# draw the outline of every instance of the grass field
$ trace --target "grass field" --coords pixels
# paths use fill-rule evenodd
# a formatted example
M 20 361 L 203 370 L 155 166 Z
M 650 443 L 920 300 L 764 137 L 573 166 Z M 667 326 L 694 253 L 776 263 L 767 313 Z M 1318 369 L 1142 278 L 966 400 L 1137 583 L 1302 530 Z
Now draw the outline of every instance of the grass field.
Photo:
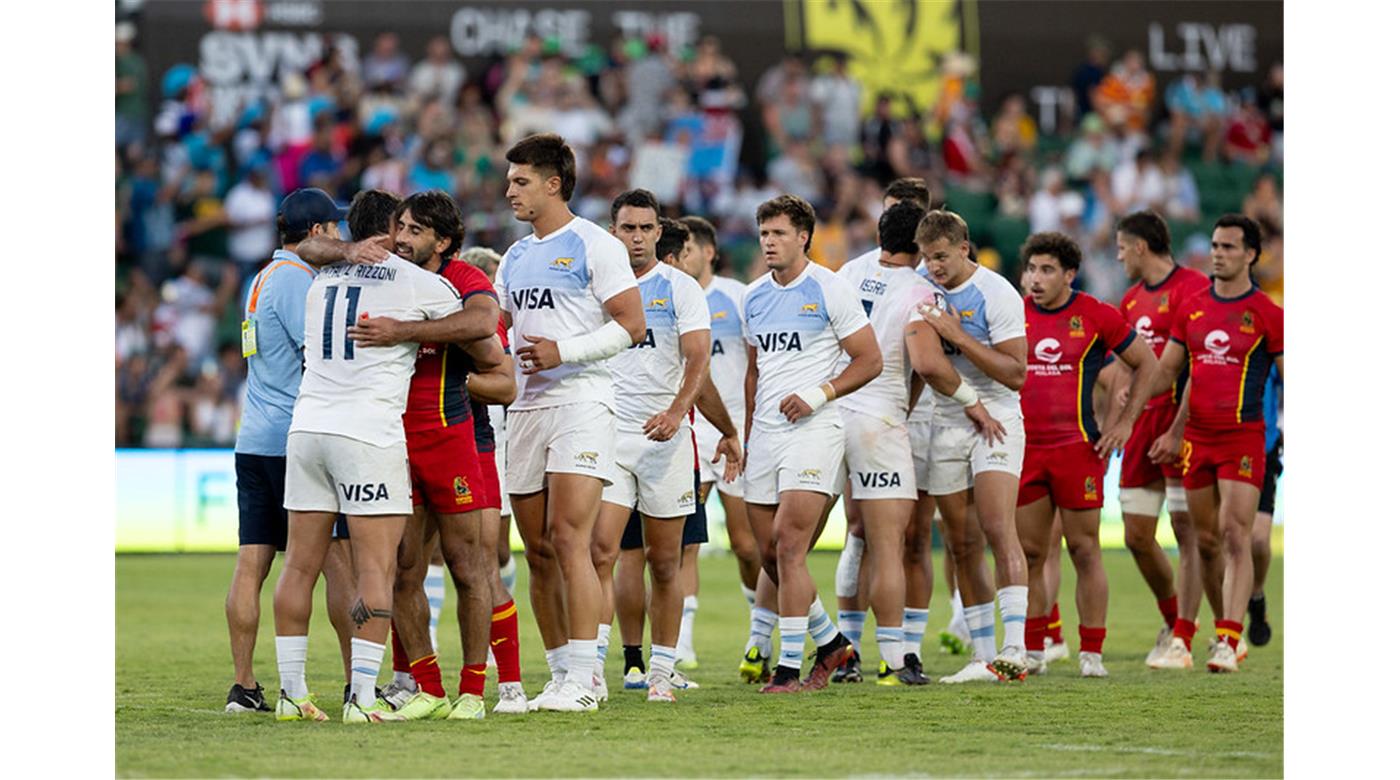
M 1105 660 L 1111 676 L 1106 680 L 1081 680 L 1074 662 L 1056 664 L 1049 675 L 1020 684 L 889 689 L 874 686 L 874 618 L 866 622 L 866 682 L 796 697 L 766 697 L 739 681 L 735 670 L 747 632 L 747 613 L 731 557 L 702 558 L 697 648 L 703 666 L 691 676 L 703 685 L 668 709 L 621 690 L 617 635 L 608 667 L 614 695 L 596 715 L 547 714 L 350 729 L 335 722 L 342 682 L 336 645 L 319 594 L 312 626 L 308 681 L 333 719 L 329 724 L 278 724 L 269 716 L 226 716 L 222 710 L 231 675 L 222 605 L 234 558 L 225 555 L 117 556 L 116 768 L 118 776 L 335 776 L 339 777 L 462 776 L 1067 776 L 1240 777 L 1283 775 L 1282 558 L 1275 557 L 1269 592 L 1275 639 L 1268 647 L 1253 650 L 1239 675 L 1215 676 L 1203 671 L 1211 616 L 1206 608 L 1196 646 L 1197 670 L 1186 673 L 1152 672 L 1141 663 L 1161 623 L 1151 598 L 1126 552 L 1105 553 L 1111 592 Z M 533 696 L 547 677 L 541 644 L 529 612 L 524 559 L 518 585 L 526 689 Z M 941 580 L 933 600 L 924 666 L 933 677 L 957 670 L 963 659 L 937 653 L 935 637 L 950 615 Z M 270 696 L 276 693 L 270 581 L 265 591 L 256 669 Z M 460 656 L 450 594 L 442 625 L 444 679 L 455 681 Z M 837 605 L 832 586 L 836 554 L 816 554 L 811 565 L 833 619 Z M 1072 569 L 1067 560 L 1060 601 L 1072 654 L 1077 648 Z M 494 703 L 494 675 L 488 683 L 488 705 Z

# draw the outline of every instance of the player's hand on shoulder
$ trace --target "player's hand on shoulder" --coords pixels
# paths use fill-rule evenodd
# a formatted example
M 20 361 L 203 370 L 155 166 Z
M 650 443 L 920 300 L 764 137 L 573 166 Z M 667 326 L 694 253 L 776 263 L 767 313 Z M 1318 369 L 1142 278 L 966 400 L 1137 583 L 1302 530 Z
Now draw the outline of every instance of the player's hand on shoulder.
M 406 336 L 406 322 L 386 317 L 370 317 L 363 315 L 353 326 L 347 329 L 347 334 L 358 346 L 375 347 L 387 347 L 396 345 L 408 340 Z
M 1005 440 L 1006 431 L 1003 425 L 987 411 L 984 405 L 979 401 L 971 406 L 964 407 L 964 413 L 974 425 L 979 435 L 984 438 L 989 446 L 993 446 Z
M 962 334 L 960 319 L 955 313 L 946 309 L 935 301 L 929 301 L 919 306 L 918 310 L 924 321 L 929 323 L 942 339 L 949 341 Z
M 790 422 L 795 423 L 799 420 L 813 413 L 812 408 L 796 394 L 791 394 L 783 399 L 779 409 Z
M 645 423 L 643 431 L 650 440 L 663 442 L 671 439 L 679 429 L 682 413 L 673 411 L 668 409 L 653 416 Z
M 384 262 L 391 254 L 390 249 L 392 245 L 390 238 L 387 234 L 383 234 L 365 239 L 351 244 L 346 251 L 346 261 L 352 264 L 376 264 Z
M 536 336 L 524 335 L 523 338 L 527 343 L 519 348 L 516 353 L 524 374 L 529 375 L 557 367 L 562 363 L 560 357 L 557 343 L 552 340 Z

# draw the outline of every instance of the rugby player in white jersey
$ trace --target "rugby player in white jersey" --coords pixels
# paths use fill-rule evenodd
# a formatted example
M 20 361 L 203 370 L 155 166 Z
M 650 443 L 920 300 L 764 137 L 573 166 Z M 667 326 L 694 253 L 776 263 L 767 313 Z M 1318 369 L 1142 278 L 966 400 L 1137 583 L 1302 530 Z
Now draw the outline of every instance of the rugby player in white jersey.
M 508 325 L 515 330 L 519 394 L 507 413 L 509 442 L 506 485 L 530 565 L 531 600 L 553 678 L 532 706 L 542 710 L 595 711 L 598 705 L 591 686 L 602 597 L 589 549 L 604 486 L 609 483 L 614 459 L 614 394 L 606 360 L 643 339 L 647 330 L 640 294 L 623 244 L 599 226 L 572 214 L 567 205 L 576 181 L 573 150 L 556 134 L 535 134 L 520 140 L 508 151 L 507 198 L 516 218 L 531 223 L 534 231 L 511 246 L 501 261 L 495 283 Z
M 699 215 L 681 218 L 691 235 L 689 251 L 680 255 L 679 266 L 697 280 L 705 292 L 710 314 L 710 376 L 734 425 L 742 431 L 745 418 L 743 381 L 747 368 L 747 355 L 742 332 L 742 303 L 746 285 L 738 280 L 714 273 L 718 252 L 715 227 Z M 721 440 L 720 431 L 701 415 L 696 419 L 694 430 L 701 459 L 701 489 L 697 499 L 703 506 L 713 489 L 717 489 L 724 512 L 729 548 L 737 559 L 742 592 L 752 610 L 762 564 L 747 517 L 742 480 L 725 481 L 719 464 L 711 463 L 709 457 Z M 698 545 L 687 545 L 682 572 L 686 598 L 677 663 L 683 669 L 699 666 L 693 647 L 693 624 L 698 607 Z
M 882 365 L 878 342 L 853 289 L 833 273 L 807 258 L 816 219 L 812 206 L 797 196 L 783 195 L 760 204 L 756 214 L 764 263 L 770 270 L 748 286 L 743 304 L 749 366 L 745 382 L 748 433 L 745 490 L 749 516 L 769 576 L 777 583 L 781 645 L 778 668 L 763 693 L 783 693 L 824 688 L 832 671 L 844 664 L 854 650 L 826 616 L 805 562 L 813 533 L 831 496 L 836 495 L 845 442 L 839 410 L 827 407 L 830 402 L 861 387 L 879 375 Z M 808 679 L 799 683 L 804 641 L 811 615 L 818 652 Z M 842 353 L 850 356 L 850 363 L 837 373 Z
M 612 203 L 612 231 L 628 248 L 631 267 L 641 291 L 647 324 L 646 335 L 640 344 L 613 357 L 608 363 L 618 409 L 615 467 L 612 483 L 603 490 L 603 503 L 594 532 L 593 559 L 604 595 L 604 609 L 600 614 L 599 634 L 610 632 L 613 613 L 609 594 L 624 529 L 634 508 L 641 514 L 644 552 L 651 575 L 651 657 L 647 682 L 648 702 L 675 702 L 671 681 L 675 665 L 683 598 L 680 580 L 682 533 L 686 517 L 695 510 L 695 450 L 688 418 L 709 369 L 709 312 L 700 285 L 681 270 L 658 261 L 656 248 L 664 230 L 655 196 L 647 190 L 631 190 L 618 195 Z M 673 243 L 684 244 L 684 229 L 672 222 Z M 730 440 L 734 460 L 741 458 L 737 439 Z
M 326 720 L 306 690 L 305 667 L 312 591 L 328 547 L 336 513 L 345 513 L 350 528 L 357 592 L 349 613 L 355 625 L 351 646 L 352 698 L 343 705 L 344 723 L 379 723 L 403 718 L 376 700 L 375 686 L 392 615 L 396 553 L 407 517 L 412 511 L 403 413 L 418 346 L 414 341 L 381 348 L 356 345 L 347 330 L 363 317 L 388 317 L 409 322 L 445 318 L 462 310 L 461 300 L 448 282 L 400 258 L 392 256 L 378 265 L 333 264 L 322 269 L 307 293 L 304 373 L 289 432 L 285 506 L 289 512 L 289 538 L 286 563 L 275 594 L 276 651 L 283 689 L 277 706 L 278 720 Z
M 965 402 L 968 415 L 978 429 L 995 433 L 1001 428 L 955 372 L 931 326 L 921 317 L 919 306 L 934 305 L 935 287 L 914 270 L 919 254 L 913 235 L 925 211 L 914 202 L 899 202 L 887 209 L 878 222 L 881 254 L 872 260 L 862 257 L 844 264 L 837 275 L 852 285 L 868 315 L 882 353 L 883 369 L 877 378 L 839 401 L 845 432 L 845 468 L 851 505 L 862 520 L 871 571 L 870 598 L 875 613 L 881 661 L 877 684 L 894 686 L 927 682 L 905 673 L 904 631 L 905 575 L 903 563 L 906 530 L 914 509 L 916 482 L 912 450 L 906 425 L 909 410 L 911 369 L 940 392 Z
M 974 659 L 958 673 L 941 678 L 942 683 L 1023 679 L 1027 670 L 1025 627 L 1028 593 L 1027 564 L 1016 533 L 1014 518 L 1025 440 L 1019 395 L 1027 370 L 1024 302 L 1014 286 L 1000 275 L 981 266 L 971 257 L 967 226 L 959 215 L 945 210 L 933 210 L 921 220 L 915 239 L 944 306 L 931 308 L 922 315 L 936 329 L 954 365 L 1006 432 L 1002 440 L 989 444 L 964 415 L 960 403 L 943 397 L 936 399 L 929 484 L 946 526 L 949 551 L 953 554 L 974 652 Z M 993 591 L 978 563 L 985 554 L 979 540 L 970 532 L 968 510 L 975 500 L 977 520 L 993 550 L 996 569 L 996 599 L 1001 610 L 1005 633 L 1000 653 L 996 651 Z

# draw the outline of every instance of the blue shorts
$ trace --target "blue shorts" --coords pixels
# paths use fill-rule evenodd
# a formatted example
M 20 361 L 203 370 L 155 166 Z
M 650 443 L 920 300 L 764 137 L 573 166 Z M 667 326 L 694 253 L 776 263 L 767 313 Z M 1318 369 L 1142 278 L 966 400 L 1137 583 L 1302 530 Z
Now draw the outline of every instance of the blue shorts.
M 271 545 L 281 552 L 286 550 L 288 530 L 287 513 L 283 506 L 285 488 L 286 456 L 265 456 L 235 452 L 236 487 L 239 512 L 239 545 Z
M 700 470 L 695 470 L 695 489 L 696 493 L 695 512 L 685 517 L 683 533 L 683 546 L 708 542 L 707 518 L 704 503 L 698 500 L 700 493 Z M 642 522 L 640 513 L 634 509 L 623 532 L 620 549 L 625 550 L 641 549 L 643 545 Z

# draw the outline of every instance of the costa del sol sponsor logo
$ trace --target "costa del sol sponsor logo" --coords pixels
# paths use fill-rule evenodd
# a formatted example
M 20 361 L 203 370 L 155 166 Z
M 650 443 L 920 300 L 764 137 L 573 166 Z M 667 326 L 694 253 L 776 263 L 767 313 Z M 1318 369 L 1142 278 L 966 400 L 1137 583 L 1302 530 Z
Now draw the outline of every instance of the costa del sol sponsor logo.
M 1223 357 L 1229 352 L 1230 346 L 1230 336 L 1225 330 L 1216 329 L 1209 332 L 1204 339 L 1204 346 L 1207 351 L 1218 357 Z
M 1054 364 L 1059 362 L 1063 354 L 1061 344 L 1057 339 L 1051 338 L 1044 338 L 1037 343 L 1035 349 L 1036 358 L 1041 362 Z

